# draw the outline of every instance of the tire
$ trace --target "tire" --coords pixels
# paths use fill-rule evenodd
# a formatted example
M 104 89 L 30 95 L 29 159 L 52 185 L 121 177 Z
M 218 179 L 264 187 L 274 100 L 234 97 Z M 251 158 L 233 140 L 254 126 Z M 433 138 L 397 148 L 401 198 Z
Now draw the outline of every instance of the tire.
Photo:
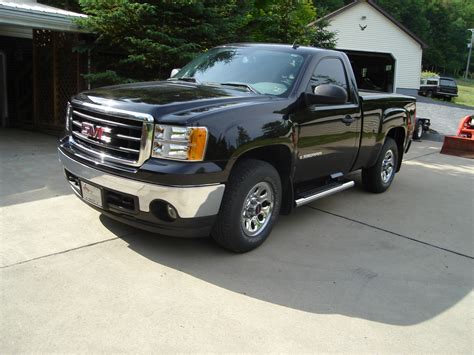
M 380 193 L 386 191 L 390 186 L 393 181 L 398 163 L 398 146 L 393 138 L 387 137 L 376 163 L 373 167 L 362 170 L 362 182 L 366 190 L 375 193 Z
M 426 93 L 426 96 L 430 98 L 434 97 L 433 96 L 433 91 L 432 90 L 428 90 Z
M 216 222 L 211 233 L 212 238 L 223 248 L 238 253 L 246 252 L 254 249 L 261 245 L 268 237 L 279 215 L 282 197 L 282 190 L 280 176 L 273 166 L 263 161 L 247 159 L 236 163 L 228 182 Z M 258 195 L 262 199 L 257 203 Z
M 421 121 L 418 121 L 415 127 L 415 129 L 413 133 L 413 139 L 418 140 L 420 140 L 422 137 L 424 130 L 423 125 Z

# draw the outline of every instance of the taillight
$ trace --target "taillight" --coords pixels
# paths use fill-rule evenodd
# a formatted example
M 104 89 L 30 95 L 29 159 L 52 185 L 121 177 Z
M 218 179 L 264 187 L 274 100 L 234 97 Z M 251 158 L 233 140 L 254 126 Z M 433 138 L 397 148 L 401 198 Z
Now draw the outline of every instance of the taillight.
M 416 121 L 416 108 L 413 112 L 413 115 L 408 115 L 408 119 L 407 126 L 409 132 L 411 132 L 412 126 L 413 125 L 415 125 Z

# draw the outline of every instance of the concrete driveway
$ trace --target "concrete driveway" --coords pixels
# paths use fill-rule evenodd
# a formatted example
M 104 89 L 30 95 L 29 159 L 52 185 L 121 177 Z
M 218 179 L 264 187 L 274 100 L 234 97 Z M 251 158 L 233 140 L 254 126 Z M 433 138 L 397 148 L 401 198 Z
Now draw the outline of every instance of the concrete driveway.
M 271 236 L 261 248 L 243 255 L 234 255 L 219 249 L 209 239 L 187 240 L 168 238 L 136 230 L 105 218 L 82 203 L 70 192 L 57 162 L 54 138 L 38 134 L 4 129 L 0 133 L 0 235 L 1 265 L 0 352 L 5 353 L 34 352 L 325 352 L 404 352 L 473 353 L 473 209 L 474 161 L 439 154 L 440 143 L 416 141 L 390 191 L 380 195 L 365 193 L 360 186 L 298 209 L 293 215 L 281 218 Z

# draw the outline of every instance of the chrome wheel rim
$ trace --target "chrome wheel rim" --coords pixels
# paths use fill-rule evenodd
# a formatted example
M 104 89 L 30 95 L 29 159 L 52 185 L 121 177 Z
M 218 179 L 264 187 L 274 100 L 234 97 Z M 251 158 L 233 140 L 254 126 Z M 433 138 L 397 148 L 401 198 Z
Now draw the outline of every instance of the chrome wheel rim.
M 247 236 L 254 236 L 260 233 L 267 225 L 271 218 L 274 206 L 274 194 L 272 188 L 268 182 L 259 182 L 250 190 L 245 199 L 244 202 L 241 215 L 241 225 L 244 232 Z
M 388 150 L 385 154 L 384 158 L 382 162 L 382 167 L 381 176 L 382 180 L 385 184 L 389 182 L 394 172 L 394 154 L 392 150 Z

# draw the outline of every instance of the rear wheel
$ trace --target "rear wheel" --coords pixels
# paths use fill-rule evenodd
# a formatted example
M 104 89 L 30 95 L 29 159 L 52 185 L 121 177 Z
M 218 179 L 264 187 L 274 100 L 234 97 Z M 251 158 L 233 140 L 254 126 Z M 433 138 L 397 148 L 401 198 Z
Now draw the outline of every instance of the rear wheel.
M 416 125 L 413 135 L 413 138 L 417 140 L 421 139 L 421 138 L 423 134 L 423 125 L 421 121 L 419 120 Z
M 398 147 L 395 141 L 391 137 L 387 137 L 376 163 L 373 167 L 362 170 L 362 181 L 366 190 L 376 193 L 380 193 L 386 191 L 390 186 L 394 178 L 397 166 L 398 166 Z
M 280 211 L 282 191 L 279 174 L 273 166 L 263 161 L 249 159 L 237 163 L 229 179 L 216 223 L 211 233 L 214 240 L 221 246 L 234 252 L 246 252 L 256 248 L 265 241 L 277 219 Z

